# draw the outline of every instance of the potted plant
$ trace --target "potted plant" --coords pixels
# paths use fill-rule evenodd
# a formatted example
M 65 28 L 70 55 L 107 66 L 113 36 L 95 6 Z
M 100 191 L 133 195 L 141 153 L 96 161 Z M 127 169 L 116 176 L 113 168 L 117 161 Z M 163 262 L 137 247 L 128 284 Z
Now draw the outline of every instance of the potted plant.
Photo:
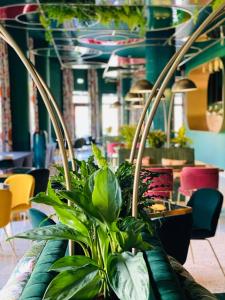
M 70 192 L 63 189 L 64 184 L 63 170 L 58 166 L 59 174 L 52 179 L 56 181 L 58 189 L 54 189 L 49 183 L 48 194 L 42 193 L 33 198 L 34 202 L 47 204 L 53 207 L 59 219 L 60 223 L 53 225 L 37 228 L 21 234 L 16 235 L 16 237 L 37 240 L 49 240 L 68 239 L 79 245 L 83 250 L 83 255 L 67 256 L 58 260 L 52 265 L 51 269 L 59 273 L 52 281 L 46 291 L 43 299 L 53 300 L 66 299 L 109 299 L 134 300 L 138 299 L 147 300 L 149 296 L 149 278 L 147 268 L 141 251 L 150 249 L 151 245 L 142 239 L 142 230 L 148 228 L 143 220 L 130 217 L 119 218 L 122 205 L 121 191 L 117 177 L 110 169 L 98 148 L 94 147 L 94 152 L 98 165 L 97 167 L 91 157 L 88 162 L 78 162 L 76 172 L 71 172 L 72 180 L 72 188 Z M 130 176 L 127 167 L 123 166 L 118 175 L 120 181 Z M 139 250 L 135 255 L 130 252 L 132 248 Z M 65 203 L 65 199 L 70 201 L 70 207 Z
M 160 148 L 165 144 L 166 140 L 166 135 L 164 131 L 160 130 L 155 130 L 151 131 L 148 135 L 148 139 L 147 137 L 148 144 L 150 145 L 150 147 L 156 148 Z
M 192 143 L 192 140 L 186 136 L 186 130 L 184 126 L 182 126 L 182 128 L 181 126 L 177 132 L 175 132 L 175 137 L 171 139 L 171 142 L 174 146 L 182 148 L 187 147 Z
M 133 140 L 136 130 L 136 125 L 125 125 L 121 126 L 119 130 L 120 134 L 122 137 L 125 143 L 125 148 L 130 149 L 132 145 Z

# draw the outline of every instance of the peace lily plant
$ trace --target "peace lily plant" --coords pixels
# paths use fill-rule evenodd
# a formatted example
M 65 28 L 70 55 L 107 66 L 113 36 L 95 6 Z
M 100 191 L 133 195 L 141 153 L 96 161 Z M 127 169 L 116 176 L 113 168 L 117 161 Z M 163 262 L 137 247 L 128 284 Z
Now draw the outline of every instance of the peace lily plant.
M 81 248 L 84 255 L 65 256 L 54 263 L 50 269 L 59 273 L 51 282 L 46 291 L 43 299 L 54 300 L 77 299 L 81 300 L 96 299 L 147 300 L 149 296 L 149 279 L 147 267 L 141 251 L 151 249 L 151 245 L 142 239 L 142 231 L 150 232 L 149 224 L 140 219 L 135 219 L 129 216 L 119 217 L 123 203 L 121 190 L 118 179 L 123 181 L 126 177 L 132 175 L 128 172 L 126 176 L 125 166 L 118 170 L 117 177 L 110 169 L 106 161 L 101 155 L 100 150 L 94 146 L 93 150 L 99 166 L 95 165 L 93 158 L 88 161 L 77 162 L 77 172 L 71 172 L 72 184 L 72 189 L 68 191 L 64 189 L 64 181 L 63 170 L 59 167 L 59 175 L 53 179 L 59 189 L 53 189 L 53 182 L 49 184 L 48 193 L 40 193 L 31 201 L 49 205 L 53 207 L 59 220 L 58 224 L 37 228 L 15 236 L 21 238 L 36 240 L 54 240 L 65 239 L 74 241 L 75 251 L 78 244 Z M 136 255 L 131 252 L 132 248 L 136 248 Z M 69 207 L 65 200 L 70 201 Z M 124 196 L 129 191 L 125 190 Z

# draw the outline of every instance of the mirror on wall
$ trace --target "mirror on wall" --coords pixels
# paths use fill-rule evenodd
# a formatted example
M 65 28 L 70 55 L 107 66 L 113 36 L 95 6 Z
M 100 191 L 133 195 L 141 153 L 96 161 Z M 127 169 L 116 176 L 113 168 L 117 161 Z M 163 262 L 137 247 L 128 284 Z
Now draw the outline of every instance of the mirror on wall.
M 218 57 L 201 65 L 196 68 L 192 69 L 189 74 L 189 78 L 195 82 L 198 87 L 197 90 L 187 95 L 187 104 L 186 111 L 188 124 L 190 129 L 195 130 L 200 130 L 218 132 L 225 130 L 224 105 L 224 86 L 225 82 L 224 71 L 224 66 L 223 59 Z

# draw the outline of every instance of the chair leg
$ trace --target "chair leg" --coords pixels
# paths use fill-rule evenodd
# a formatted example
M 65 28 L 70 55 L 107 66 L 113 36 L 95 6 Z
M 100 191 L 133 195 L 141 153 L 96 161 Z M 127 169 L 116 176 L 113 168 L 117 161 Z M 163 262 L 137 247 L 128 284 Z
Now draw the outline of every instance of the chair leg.
M 12 244 L 11 240 L 8 240 L 8 241 L 12 250 L 13 253 L 16 259 L 17 259 L 17 257 L 15 249 L 13 243 Z M 7 240 L 9 237 L 6 229 L 4 226 L 4 231 L 7 238 Z
M 190 244 L 189 244 L 190 246 L 190 250 L 193 263 L 194 264 L 195 264 L 194 255 L 191 241 L 190 239 Z
M 213 247 L 210 241 L 211 240 L 205 239 L 209 244 L 211 248 L 211 249 L 213 252 L 219 266 L 225 278 L 225 271 L 224 271 L 222 266 L 219 260 Z

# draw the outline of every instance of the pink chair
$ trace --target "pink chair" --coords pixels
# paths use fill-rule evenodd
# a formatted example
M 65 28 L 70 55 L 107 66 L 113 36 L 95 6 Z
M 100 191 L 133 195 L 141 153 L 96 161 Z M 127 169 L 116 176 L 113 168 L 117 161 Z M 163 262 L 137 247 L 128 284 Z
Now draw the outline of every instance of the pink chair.
M 113 154 L 117 153 L 117 149 L 115 148 L 120 147 L 123 145 L 123 144 L 119 142 L 116 142 L 112 143 L 107 143 L 107 154 L 110 158 Z
M 141 177 L 144 182 L 148 180 L 152 180 L 150 184 L 149 183 L 149 188 L 147 192 L 143 195 L 147 198 L 158 198 L 167 199 L 171 198 L 173 189 L 173 169 L 171 168 L 147 168 L 143 170 L 142 171 Z M 153 178 L 152 173 L 156 173 L 160 175 L 158 177 L 154 177 Z
M 197 190 L 201 188 L 209 188 L 218 189 L 219 175 L 219 169 L 217 168 L 203 167 L 184 167 L 181 172 L 180 175 L 180 186 L 178 190 L 178 196 L 177 200 L 179 201 L 180 199 L 180 195 L 184 195 L 185 197 L 189 197 L 192 195 L 193 191 Z

